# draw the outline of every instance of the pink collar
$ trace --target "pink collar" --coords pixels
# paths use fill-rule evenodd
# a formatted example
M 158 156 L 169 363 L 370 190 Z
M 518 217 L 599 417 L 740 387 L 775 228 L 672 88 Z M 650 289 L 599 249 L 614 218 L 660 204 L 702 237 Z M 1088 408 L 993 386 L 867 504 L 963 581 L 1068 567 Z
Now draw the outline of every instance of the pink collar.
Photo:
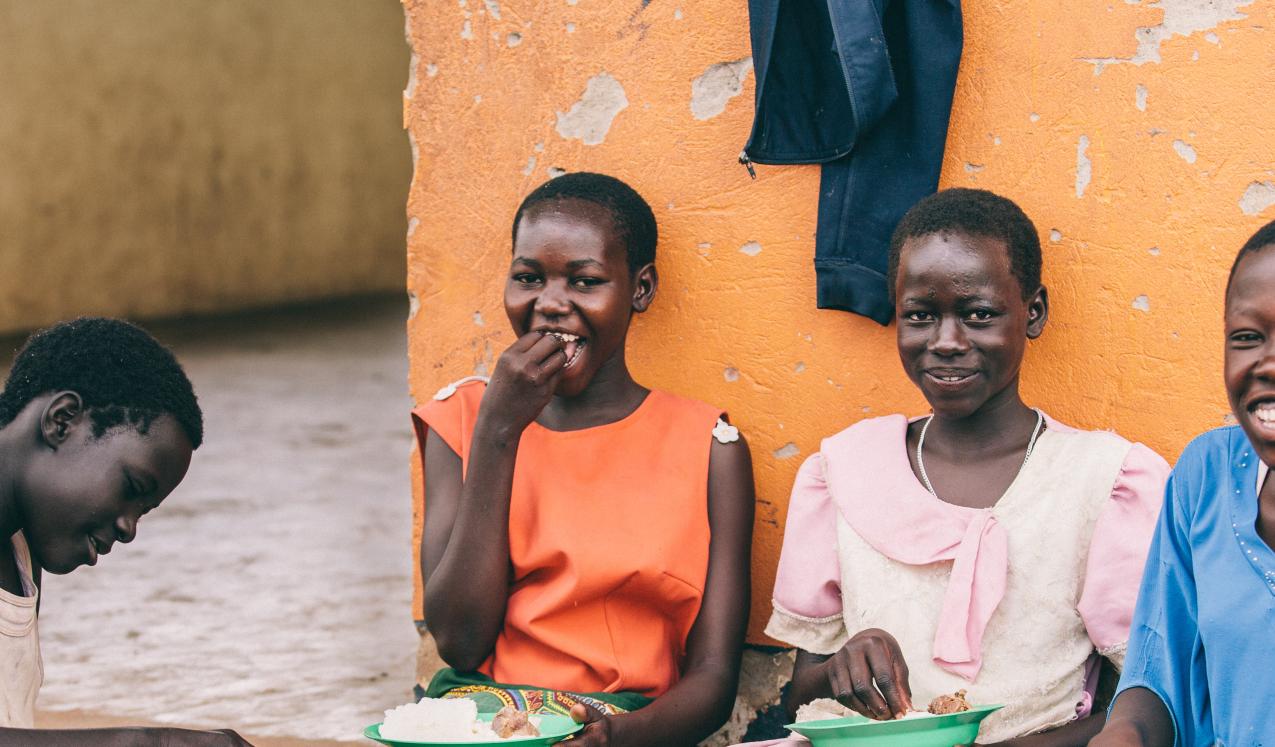
M 936 665 L 972 682 L 982 667 L 982 634 L 1005 593 L 1008 568 L 1008 536 L 991 509 L 974 509 L 945 503 L 925 489 L 913 472 L 907 455 L 906 432 L 909 421 L 902 414 L 867 420 L 822 442 L 828 491 L 841 514 L 858 535 L 880 553 L 903 564 L 920 565 L 949 560 L 953 563 L 939 618 L 932 654 Z M 1047 431 L 1063 432 L 1075 430 L 1046 416 Z M 864 454 L 873 456 L 877 469 L 864 471 Z M 1029 469 L 1025 467 L 1015 485 Z

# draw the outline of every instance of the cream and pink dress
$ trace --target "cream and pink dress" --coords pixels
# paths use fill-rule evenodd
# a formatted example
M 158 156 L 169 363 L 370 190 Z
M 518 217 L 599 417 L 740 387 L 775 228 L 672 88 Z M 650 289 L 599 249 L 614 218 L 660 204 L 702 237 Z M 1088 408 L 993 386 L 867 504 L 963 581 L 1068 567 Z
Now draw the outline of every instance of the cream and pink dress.
M 767 635 L 815 654 L 834 654 L 857 631 L 884 628 L 898 640 L 909 669 L 913 703 L 922 709 L 933 697 L 965 689 L 972 704 L 1005 704 L 1003 709 L 984 720 L 979 742 L 995 742 L 1063 725 L 1090 712 L 1098 654 L 1122 666 L 1138 585 L 1169 471 L 1167 463 L 1148 448 L 1107 432 L 1077 430 L 1049 418 L 1030 458 L 1000 500 L 988 510 L 947 504 L 926 490 L 911 469 L 906 448 L 907 419 L 901 415 L 865 420 L 830 438 L 801 467 L 793 488 Z

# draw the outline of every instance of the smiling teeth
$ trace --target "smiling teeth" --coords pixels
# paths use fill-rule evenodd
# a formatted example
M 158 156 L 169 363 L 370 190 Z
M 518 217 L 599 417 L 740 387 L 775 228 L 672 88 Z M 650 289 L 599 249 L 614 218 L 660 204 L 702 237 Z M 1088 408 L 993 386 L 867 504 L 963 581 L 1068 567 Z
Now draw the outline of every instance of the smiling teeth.
M 574 342 L 580 340 L 579 336 L 567 333 L 559 332 L 548 332 L 547 334 L 555 337 L 564 343 L 569 342 Z
M 1263 402 L 1255 407 L 1254 414 L 1258 420 L 1265 424 L 1270 424 L 1275 423 L 1275 403 L 1267 402 Z

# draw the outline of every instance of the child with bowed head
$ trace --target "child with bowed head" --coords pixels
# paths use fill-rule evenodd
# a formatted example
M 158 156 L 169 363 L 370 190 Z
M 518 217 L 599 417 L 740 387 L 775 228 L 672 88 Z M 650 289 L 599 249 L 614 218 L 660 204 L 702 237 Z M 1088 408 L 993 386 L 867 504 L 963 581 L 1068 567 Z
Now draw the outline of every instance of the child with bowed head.
M 193 452 L 203 441 L 202 415 L 189 381 L 173 354 L 142 329 L 115 319 L 81 318 L 34 333 L 17 354 L 0 398 L 0 669 L 0 745 L 48 746 L 67 745 L 186 747 L 231 747 L 248 744 L 232 731 L 206 732 L 172 728 L 57 730 L 33 730 L 35 700 L 43 678 L 37 619 L 42 570 L 61 575 L 96 562 L 117 544 L 134 541 L 141 517 L 158 507 L 185 477 Z

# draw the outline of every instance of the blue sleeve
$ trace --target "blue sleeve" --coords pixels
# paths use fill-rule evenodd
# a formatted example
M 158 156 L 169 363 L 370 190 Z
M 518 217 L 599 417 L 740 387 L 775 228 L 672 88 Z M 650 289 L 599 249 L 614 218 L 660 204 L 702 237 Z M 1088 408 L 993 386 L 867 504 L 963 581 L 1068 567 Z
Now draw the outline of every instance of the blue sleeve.
M 1192 466 L 1184 456 L 1169 478 L 1164 502 L 1149 552 L 1132 624 L 1126 660 L 1116 695 L 1130 688 L 1141 687 L 1155 693 L 1164 703 L 1174 722 L 1176 747 L 1188 747 L 1213 743 L 1211 722 L 1208 718 L 1208 695 L 1204 654 L 1199 633 L 1196 583 L 1189 540 L 1190 516 L 1185 504 L 1191 501 L 1191 484 L 1208 481 L 1192 480 Z

